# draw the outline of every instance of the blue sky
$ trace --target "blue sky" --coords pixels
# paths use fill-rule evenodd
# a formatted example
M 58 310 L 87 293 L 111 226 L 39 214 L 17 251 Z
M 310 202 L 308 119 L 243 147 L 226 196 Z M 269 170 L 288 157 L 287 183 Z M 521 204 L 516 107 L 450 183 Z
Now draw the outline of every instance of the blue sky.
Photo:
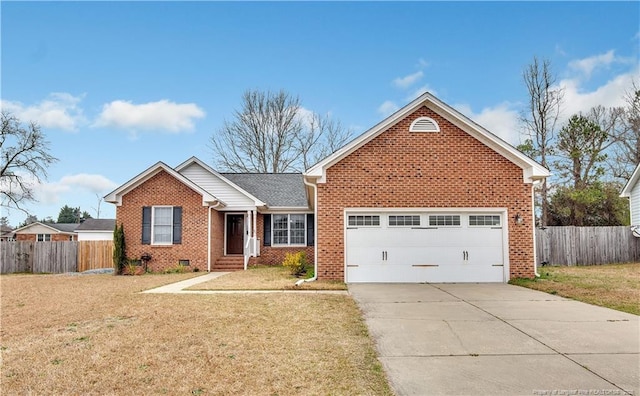
M 95 217 L 99 198 L 160 160 L 173 167 L 194 155 L 215 166 L 208 140 L 239 106 L 242 93 L 247 89 L 284 90 L 299 96 L 305 109 L 332 116 L 359 135 L 426 89 L 512 144 L 520 143 L 518 117 L 527 98 L 521 73 L 534 56 L 550 59 L 565 93 L 564 116 L 598 105 L 619 106 L 632 78 L 639 77 L 640 2 L 281 2 L 237 3 L 213 2 L 1 2 L 1 107 L 25 121 L 37 121 L 51 143 L 51 153 L 61 161 L 50 167 L 47 181 L 35 186 L 39 202 L 25 206 L 35 216 L 56 218 L 62 205 L 78 206 Z M 1 208 L 14 227 L 25 219 L 25 213 Z M 114 218 L 115 206 L 102 202 L 100 218 Z

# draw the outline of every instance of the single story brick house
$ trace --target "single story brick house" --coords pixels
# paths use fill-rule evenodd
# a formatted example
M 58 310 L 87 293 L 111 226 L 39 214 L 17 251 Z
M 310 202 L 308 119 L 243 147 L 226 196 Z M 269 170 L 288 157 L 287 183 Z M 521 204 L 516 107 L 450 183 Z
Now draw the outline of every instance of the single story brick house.
M 429 93 L 425 93 L 302 174 L 246 174 L 220 173 L 194 157 L 173 168 L 159 161 L 106 196 L 105 201 L 117 204 L 116 221 L 124 226 L 128 255 L 134 259 L 148 253 L 150 269 L 160 270 L 182 263 L 204 271 L 240 269 L 252 264 L 280 264 L 286 252 L 305 250 L 318 278 L 357 282 L 505 282 L 514 277 L 534 277 L 535 267 L 533 185 L 549 175 L 548 170 Z
M 49 223 L 35 222 L 14 230 L 15 239 L 16 241 L 53 242 L 77 241 L 77 234 L 74 230 L 80 225 L 76 223 Z

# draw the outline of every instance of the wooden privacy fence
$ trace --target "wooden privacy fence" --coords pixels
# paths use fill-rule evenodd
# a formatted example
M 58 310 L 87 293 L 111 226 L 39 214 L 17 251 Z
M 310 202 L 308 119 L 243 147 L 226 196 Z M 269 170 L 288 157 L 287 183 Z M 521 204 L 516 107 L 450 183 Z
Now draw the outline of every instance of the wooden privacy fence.
M 77 271 L 81 272 L 92 269 L 107 268 L 113 267 L 113 241 L 109 240 L 110 241 L 80 241 L 78 246 Z
M 640 239 L 633 236 L 629 226 L 607 227 L 579 227 L 567 226 L 565 227 L 551 227 L 536 229 L 536 242 L 537 264 L 564 265 L 570 266 L 579 265 L 596 265 L 614 263 L 640 262 Z
M 107 268 L 112 267 L 113 241 L 85 241 L 45 242 L 19 241 L 17 242 L 0 242 L 0 273 L 14 273 L 18 272 L 49 273 L 82 272 L 90 269 Z

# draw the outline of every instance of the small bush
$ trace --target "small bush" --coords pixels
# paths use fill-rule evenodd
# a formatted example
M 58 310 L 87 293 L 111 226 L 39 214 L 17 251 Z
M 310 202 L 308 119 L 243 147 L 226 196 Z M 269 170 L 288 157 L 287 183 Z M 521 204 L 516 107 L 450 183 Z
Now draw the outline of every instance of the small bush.
M 187 272 L 187 270 L 186 266 L 179 263 L 174 267 L 170 268 L 168 268 L 163 272 L 166 274 L 179 273 L 183 273 Z
M 283 262 L 283 266 L 289 269 L 291 275 L 299 276 L 305 272 L 307 264 L 306 259 L 306 253 L 303 251 L 295 253 L 287 253 Z

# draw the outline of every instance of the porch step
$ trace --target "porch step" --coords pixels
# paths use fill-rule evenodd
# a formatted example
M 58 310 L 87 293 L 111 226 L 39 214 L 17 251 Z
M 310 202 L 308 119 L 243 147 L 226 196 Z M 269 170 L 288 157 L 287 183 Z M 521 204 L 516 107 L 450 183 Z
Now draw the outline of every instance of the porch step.
M 244 257 L 241 255 L 237 256 L 224 256 L 218 259 L 213 265 L 212 270 L 215 271 L 231 272 L 232 271 L 239 271 L 244 269 Z

